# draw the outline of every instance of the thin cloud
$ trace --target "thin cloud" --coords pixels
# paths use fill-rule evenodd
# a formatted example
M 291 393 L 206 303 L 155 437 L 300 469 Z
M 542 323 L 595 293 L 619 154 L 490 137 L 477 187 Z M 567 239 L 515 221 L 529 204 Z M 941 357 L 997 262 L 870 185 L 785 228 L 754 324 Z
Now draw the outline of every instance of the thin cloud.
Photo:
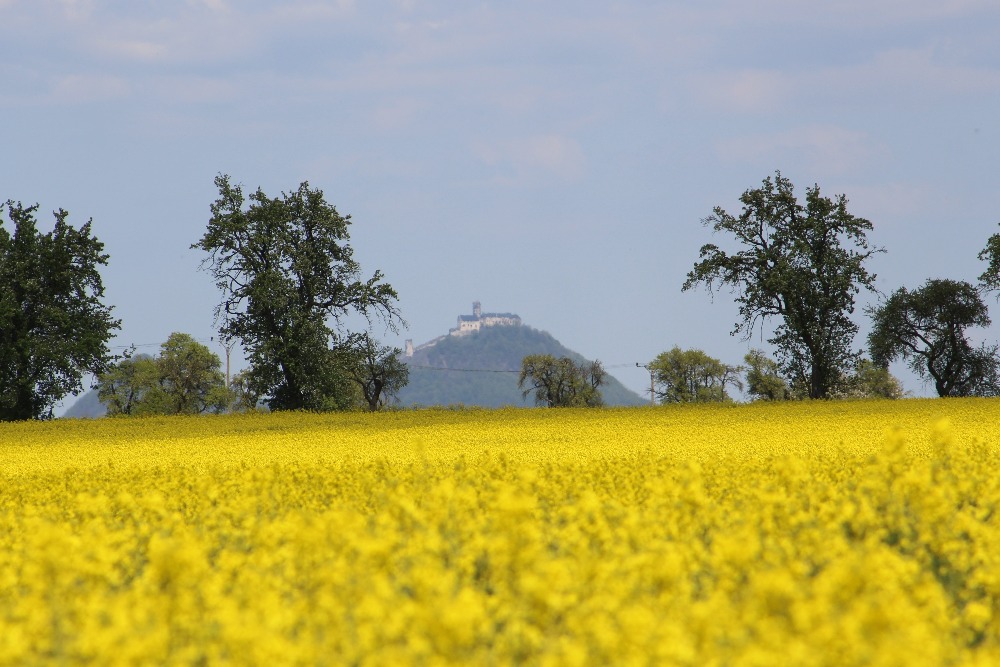
M 105 75 L 75 74 L 61 77 L 55 81 L 49 95 L 49 100 L 59 104 L 74 104 L 95 102 L 124 97 L 128 95 L 130 88 L 126 80 L 120 77 Z
M 769 167 L 775 165 L 787 166 L 791 162 L 804 166 L 813 173 L 829 175 L 842 174 L 862 169 L 869 170 L 872 164 L 881 160 L 885 151 L 880 145 L 865 133 L 835 126 L 823 125 L 811 125 L 773 133 L 766 133 L 734 138 L 717 142 L 715 150 L 721 159 L 728 162 L 744 162 L 760 167 Z
M 832 66 L 812 69 L 737 69 L 690 75 L 697 106 L 717 111 L 761 114 L 808 108 L 835 109 L 856 99 L 864 99 L 869 109 L 911 107 L 915 104 L 953 104 L 962 99 L 984 95 L 994 95 L 1000 88 L 1000 68 L 956 62 L 934 47 L 881 50 L 863 62 L 844 66 Z
M 503 141 L 481 142 L 473 150 L 481 162 L 497 170 L 497 179 L 503 182 L 524 184 L 540 176 L 554 177 L 560 180 L 571 181 L 579 178 L 586 172 L 586 161 L 584 152 L 581 146 L 575 139 L 557 134 L 548 134 L 519 138 Z
M 756 69 L 743 69 L 698 76 L 695 85 L 697 95 L 705 106 L 714 109 L 722 108 L 729 112 L 767 112 L 781 109 L 793 95 L 796 89 L 796 80 L 784 72 Z

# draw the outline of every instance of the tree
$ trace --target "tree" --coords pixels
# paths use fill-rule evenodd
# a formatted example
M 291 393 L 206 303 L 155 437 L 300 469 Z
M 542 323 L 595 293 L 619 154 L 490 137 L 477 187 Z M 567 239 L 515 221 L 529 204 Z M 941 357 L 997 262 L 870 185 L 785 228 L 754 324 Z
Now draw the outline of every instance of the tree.
M 154 358 L 144 355 L 124 360 L 98 377 L 98 396 L 107 407 L 109 415 L 200 414 L 207 412 L 224 412 L 234 401 L 234 395 L 226 388 L 219 357 L 187 334 L 174 332 L 161 346 L 160 356 Z
M 887 367 L 881 366 L 866 358 L 861 358 L 857 361 L 851 374 L 845 376 L 841 384 L 835 392 L 836 397 L 849 399 L 872 398 L 898 399 L 904 396 L 903 387 L 899 380 L 890 373 Z
M 606 382 L 607 375 L 599 361 L 578 364 L 568 357 L 557 358 L 546 354 L 524 356 L 518 382 L 524 397 L 534 393 L 536 404 L 551 407 L 598 407 L 604 404 L 599 387 Z
M 265 396 L 269 408 L 276 410 L 320 410 L 341 408 L 349 404 L 350 383 L 338 363 L 338 351 L 349 347 L 353 341 L 343 322 L 350 314 L 360 315 L 371 323 L 373 316 L 382 319 L 393 332 L 403 321 L 395 304 L 399 296 L 378 271 L 365 281 L 349 243 L 350 216 L 342 216 L 325 199 L 322 191 L 303 182 L 296 191 L 271 199 L 260 189 L 249 196 L 249 206 L 240 186 L 231 184 L 228 176 L 220 175 L 215 180 L 220 196 L 212 205 L 207 231 L 194 246 L 210 254 L 203 264 L 224 296 L 215 313 L 223 340 L 239 339 L 250 363 L 248 379 L 253 391 Z
M 358 385 L 369 410 L 373 412 L 377 411 L 391 398 L 395 396 L 407 384 L 409 377 L 409 367 L 399 359 L 400 349 L 380 344 L 366 333 L 361 335 L 354 349 L 349 351 L 346 365 L 349 378 Z
M 107 407 L 107 414 L 111 416 L 140 414 L 145 408 L 144 397 L 158 385 L 158 372 L 157 365 L 153 357 L 144 354 L 125 358 L 97 378 L 98 399 Z
M 248 371 L 244 370 L 234 376 L 229 387 L 232 398 L 230 405 L 230 410 L 238 412 L 253 412 L 259 410 L 261 403 L 261 395 L 255 391 L 250 384 Z
M 979 290 L 967 282 L 944 279 L 930 279 L 918 290 L 897 289 L 881 306 L 868 309 L 873 322 L 868 341 L 873 361 L 882 367 L 899 358 L 909 362 L 909 366 L 923 378 L 933 380 L 938 396 L 994 395 L 996 391 L 998 364 L 995 347 L 983 345 L 975 348 L 967 338 L 966 329 L 970 327 L 988 327 L 991 321 Z
M 682 350 L 676 346 L 670 350 L 661 353 L 647 366 L 653 374 L 654 384 L 660 388 L 655 392 L 662 403 L 719 402 L 732 400 L 726 391 L 727 384 L 742 391 L 744 385 L 737 377 L 742 368 L 727 365 L 697 349 Z
M 759 349 L 752 349 L 744 357 L 746 376 L 746 391 L 753 399 L 771 401 L 788 400 L 793 396 L 786 380 L 781 376 L 779 364 Z
M 766 178 L 760 188 L 745 191 L 740 199 L 744 209 L 738 219 L 719 207 L 703 223 L 732 236 L 743 248 L 731 255 L 712 243 L 702 246 L 699 259 L 681 288 L 685 291 L 703 282 L 712 293 L 716 285 L 734 289 L 741 319 L 736 324 L 733 333 L 743 332 L 746 340 L 767 319 L 776 316 L 782 318 L 769 342 L 775 345 L 782 372 L 794 383 L 805 385 L 811 398 L 826 398 L 839 381 L 842 368 L 849 367 L 857 355 L 850 348 L 858 327 L 848 317 L 854 311 L 855 295 L 863 288 L 873 290 L 875 275 L 868 272 L 864 263 L 881 248 L 869 248 L 866 235 L 873 224 L 846 211 L 847 200 L 842 194 L 832 199 L 821 196 L 818 184 L 806 190 L 805 207 L 796 200 L 791 182 L 777 171 L 774 179 Z
M 120 321 L 111 317 L 112 309 L 101 302 L 105 292 L 98 268 L 108 265 L 104 246 L 92 233 L 92 219 L 77 229 L 67 222 L 68 213 L 61 209 L 54 212 L 55 222 L 51 232 L 44 234 L 38 230 L 35 216 L 38 205 L 26 206 L 9 200 L 0 206 L 0 216 L 6 210 L 14 233 L 4 228 L 0 217 L 0 421 L 50 418 L 55 405 L 67 395 L 81 392 L 84 374 L 104 372 L 114 360 L 107 347 L 114 331 L 120 329 Z
M 156 396 L 161 405 L 161 411 L 166 414 L 200 414 L 206 412 L 220 412 L 225 410 L 231 398 L 228 394 L 219 356 L 212 352 L 204 345 L 196 341 L 188 334 L 174 332 L 161 346 L 161 352 L 157 362 L 159 374 Z
M 983 250 L 979 253 L 978 258 L 988 263 L 987 268 L 979 278 L 980 283 L 983 288 L 989 291 L 1000 290 L 1000 233 L 995 233 L 988 239 L 987 244 Z

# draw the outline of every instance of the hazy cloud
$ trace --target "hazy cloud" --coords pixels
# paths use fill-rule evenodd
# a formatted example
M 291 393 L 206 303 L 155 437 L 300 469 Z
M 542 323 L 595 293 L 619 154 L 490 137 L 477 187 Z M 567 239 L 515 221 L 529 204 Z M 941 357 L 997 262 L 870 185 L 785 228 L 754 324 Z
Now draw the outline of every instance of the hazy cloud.
M 68 75 L 56 79 L 50 93 L 50 100 L 60 104 L 70 104 L 94 102 L 123 97 L 129 93 L 129 84 L 124 78 L 108 75 L 94 74 L 84 75 Z
M 739 161 L 766 168 L 794 163 L 800 164 L 816 174 L 835 175 L 862 169 L 870 169 L 873 163 L 881 158 L 884 149 L 866 133 L 835 126 L 812 125 L 776 132 L 734 138 L 717 142 L 716 149 L 721 158 L 728 161 Z
M 487 165 L 498 168 L 498 179 L 504 182 L 517 182 L 522 184 L 539 175 L 553 176 L 562 180 L 575 180 L 584 174 L 586 165 L 584 151 L 578 142 L 572 138 L 557 134 L 546 134 L 503 141 L 483 142 L 477 144 L 474 150 L 478 158 Z

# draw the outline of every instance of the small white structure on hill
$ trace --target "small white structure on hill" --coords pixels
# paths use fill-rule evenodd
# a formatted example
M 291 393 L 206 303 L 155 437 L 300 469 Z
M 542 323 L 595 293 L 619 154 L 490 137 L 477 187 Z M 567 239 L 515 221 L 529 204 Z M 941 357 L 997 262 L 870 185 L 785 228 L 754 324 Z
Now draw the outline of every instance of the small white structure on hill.
M 457 319 L 457 327 L 449 330 L 449 335 L 461 336 L 478 331 L 485 327 L 496 326 L 521 326 L 521 319 L 518 315 L 510 313 L 481 313 L 481 302 L 475 301 L 473 305 L 473 315 L 459 315 Z

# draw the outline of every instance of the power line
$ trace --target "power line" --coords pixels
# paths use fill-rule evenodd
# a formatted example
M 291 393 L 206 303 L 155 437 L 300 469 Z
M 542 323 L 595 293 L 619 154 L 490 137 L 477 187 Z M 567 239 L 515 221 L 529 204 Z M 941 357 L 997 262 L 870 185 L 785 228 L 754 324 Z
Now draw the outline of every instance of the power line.
M 481 369 L 459 368 L 433 366 L 410 364 L 406 364 L 411 368 L 440 371 L 471 372 L 498 373 L 521 373 L 520 369 L 516 370 L 502 369 Z M 634 367 L 634 363 L 624 363 L 604 366 L 605 369 Z
M 108 349 L 113 350 L 122 350 L 135 348 L 154 347 L 161 347 L 164 343 L 143 343 L 139 344 L 118 345 L 108 346 Z M 205 344 L 211 344 L 217 342 L 213 340 L 193 339 L 194 342 Z
M 429 370 L 442 371 L 469 372 L 507 373 L 519 373 L 521 370 L 495 369 L 476 369 L 458 368 L 442 367 L 419 365 L 415 365 L 407 364 L 411 368 L 416 368 Z

